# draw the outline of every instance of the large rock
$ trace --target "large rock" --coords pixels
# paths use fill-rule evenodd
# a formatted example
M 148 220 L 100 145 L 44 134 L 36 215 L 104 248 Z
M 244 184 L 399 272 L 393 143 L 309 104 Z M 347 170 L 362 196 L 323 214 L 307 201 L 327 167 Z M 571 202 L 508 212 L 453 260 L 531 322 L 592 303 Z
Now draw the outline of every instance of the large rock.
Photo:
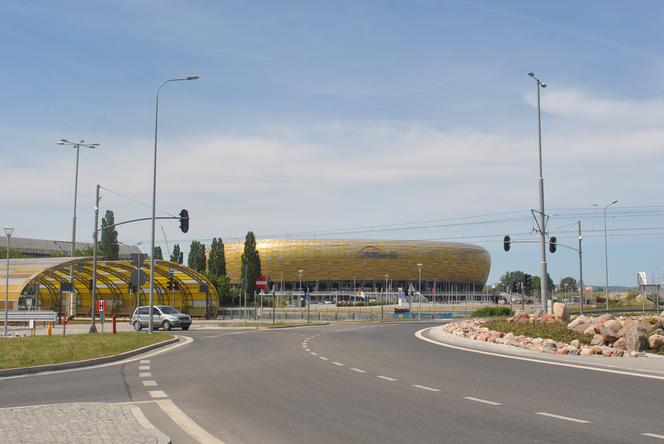
M 624 337 L 626 350 L 630 352 L 637 352 L 646 349 L 648 346 L 648 339 L 646 334 L 640 327 L 637 323 L 631 323 L 626 329 Z
M 651 349 L 657 349 L 663 346 L 664 346 L 664 335 L 654 334 L 655 335 L 651 335 L 648 339 L 648 344 Z
M 618 330 L 615 330 L 608 328 L 606 324 L 600 328 L 599 336 L 600 334 L 604 339 L 604 341 L 611 343 L 616 341 L 619 337 L 618 334 Z
M 556 320 L 568 322 L 570 318 L 570 317 L 569 313 L 565 304 L 561 303 L 554 303 L 553 306 L 553 313 Z
M 603 345 L 605 342 L 605 338 L 600 334 L 595 334 L 592 339 L 590 344 L 594 346 L 595 345 Z

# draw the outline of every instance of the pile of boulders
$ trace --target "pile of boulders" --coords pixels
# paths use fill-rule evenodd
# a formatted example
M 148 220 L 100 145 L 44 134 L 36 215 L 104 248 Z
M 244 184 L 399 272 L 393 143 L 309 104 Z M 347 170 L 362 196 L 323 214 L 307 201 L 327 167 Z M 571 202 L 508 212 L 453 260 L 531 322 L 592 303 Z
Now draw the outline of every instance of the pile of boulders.
M 520 311 L 506 321 L 518 323 L 543 323 L 568 322 L 567 327 L 578 333 L 593 335 L 590 345 L 582 344 L 576 339 L 568 343 L 545 338 L 534 338 L 491 330 L 484 325 L 486 321 L 474 319 L 448 324 L 442 327 L 444 331 L 453 335 L 480 341 L 507 345 L 545 353 L 589 356 L 598 355 L 609 357 L 635 356 L 643 356 L 648 349 L 659 349 L 664 346 L 664 311 L 658 316 L 609 316 L 591 317 L 582 315 L 571 318 L 564 304 L 554 304 L 553 313 L 549 314 L 536 313 L 530 314 Z

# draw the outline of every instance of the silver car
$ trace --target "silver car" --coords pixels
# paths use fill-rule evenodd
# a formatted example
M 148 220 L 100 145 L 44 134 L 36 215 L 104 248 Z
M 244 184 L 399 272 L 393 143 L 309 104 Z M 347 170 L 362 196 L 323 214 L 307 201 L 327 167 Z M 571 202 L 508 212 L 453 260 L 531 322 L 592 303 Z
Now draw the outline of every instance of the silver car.
M 184 330 L 188 330 L 192 322 L 192 320 L 190 316 L 179 311 L 172 306 L 155 305 L 153 308 L 153 329 L 161 328 L 164 330 L 170 330 L 174 327 L 178 327 Z M 139 306 L 134 312 L 131 317 L 130 322 L 136 331 L 149 327 L 149 306 Z

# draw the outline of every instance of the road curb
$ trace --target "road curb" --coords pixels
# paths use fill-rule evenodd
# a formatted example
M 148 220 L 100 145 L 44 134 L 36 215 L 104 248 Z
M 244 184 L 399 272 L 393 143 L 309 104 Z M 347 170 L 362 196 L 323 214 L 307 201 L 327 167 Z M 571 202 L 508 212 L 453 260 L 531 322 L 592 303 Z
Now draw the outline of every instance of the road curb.
M 0 370 L 0 378 L 10 376 L 32 374 L 44 372 L 70 369 L 97 365 L 117 361 L 150 351 L 158 348 L 176 343 L 181 340 L 177 337 L 170 339 L 136 349 L 125 352 L 115 355 L 70 362 L 55 364 L 50 364 L 28 367 L 15 368 Z

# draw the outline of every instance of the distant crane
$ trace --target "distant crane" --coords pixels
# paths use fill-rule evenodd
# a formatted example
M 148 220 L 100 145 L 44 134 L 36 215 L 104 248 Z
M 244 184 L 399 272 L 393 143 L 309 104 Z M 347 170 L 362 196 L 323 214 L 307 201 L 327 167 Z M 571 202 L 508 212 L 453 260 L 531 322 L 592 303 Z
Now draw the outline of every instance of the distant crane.
M 162 225 L 161 227 L 161 230 L 163 235 L 164 241 L 166 245 L 167 251 L 169 256 L 169 260 L 170 260 L 171 254 L 171 252 L 168 240 L 164 229 Z

